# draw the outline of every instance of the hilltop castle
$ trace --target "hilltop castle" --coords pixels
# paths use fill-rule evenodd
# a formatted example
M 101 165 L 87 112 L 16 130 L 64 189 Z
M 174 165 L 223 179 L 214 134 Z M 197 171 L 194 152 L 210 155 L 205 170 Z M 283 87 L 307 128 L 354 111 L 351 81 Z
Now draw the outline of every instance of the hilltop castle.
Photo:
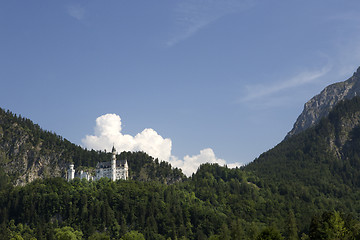
M 124 160 L 117 160 L 116 157 L 116 150 L 113 146 L 112 151 L 112 157 L 111 161 L 105 162 L 100 162 L 96 165 L 95 176 L 91 176 L 88 172 L 81 171 L 77 174 L 75 173 L 74 164 L 70 164 L 69 166 L 67 178 L 68 181 L 72 180 L 75 177 L 79 177 L 80 179 L 84 178 L 88 180 L 93 180 L 91 179 L 97 180 L 101 178 L 106 177 L 114 181 L 119 179 L 128 180 L 129 177 L 128 172 L 128 164 L 126 159 Z

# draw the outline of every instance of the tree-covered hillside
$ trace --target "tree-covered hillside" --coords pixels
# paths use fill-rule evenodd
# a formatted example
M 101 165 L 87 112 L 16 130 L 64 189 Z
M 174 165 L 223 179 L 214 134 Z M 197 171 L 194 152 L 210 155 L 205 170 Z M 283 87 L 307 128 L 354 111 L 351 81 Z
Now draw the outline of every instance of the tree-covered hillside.
M 22 185 L 39 178 L 56 177 L 65 177 L 65 172 L 68 167 L 69 163 L 74 163 L 75 167 L 90 168 L 94 168 L 99 161 L 110 161 L 111 157 L 110 153 L 100 151 L 88 150 L 74 144 L 54 133 L 43 130 L 38 125 L 27 119 L 0 108 L 0 166 L 9 178 L 11 182 L 17 185 Z M 173 168 L 167 163 L 153 158 L 145 153 L 141 152 L 134 153 L 128 152 L 122 152 L 118 158 L 128 160 L 130 178 L 146 181 L 155 180 L 166 183 L 172 183 L 186 178 L 179 169 Z
M 357 201 L 352 201 L 359 196 L 360 182 L 360 123 L 360 98 L 356 97 L 351 100 L 342 101 L 330 112 L 329 116 L 322 119 L 318 125 L 282 142 L 273 149 L 265 153 L 244 168 L 245 171 L 251 171 L 262 179 L 267 182 L 276 182 L 279 187 L 280 192 L 284 195 L 290 194 L 313 203 L 316 207 L 321 209 L 325 206 L 333 208 L 338 208 L 356 213 L 360 207 Z M 325 203 L 322 199 L 328 199 Z
M 163 184 L 157 181 L 147 182 L 132 180 L 128 181 L 120 180 L 114 182 L 105 178 L 98 181 L 89 181 L 77 179 L 67 183 L 63 178 L 50 178 L 42 180 L 36 180 L 24 186 L 7 185 L 0 190 L 0 235 L 8 239 L 17 236 L 27 239 L 61 239 L 62 234 L 71 235 L 75 237 L 62 239 L 284 239 L 298 239 L 302 234 L 304 239 L 358 239 L 360 231 L 360 223 L 344 209 L 336 211 L 327 205 L 315 210 L 310 217 L 303 217 L 302 214 L 307 215 L 307 201 L 284 195 L 280 192 L 276 183 L 268 184 L 254 176 L 240 169 L 230 169 L 216 165 L 204 164 L 191 180 L 170 185 Z M 328 238 L 332 235 L 343 236 L 345 238 Z M 297 203 L 305 201 L 305 205 L 294 207 Z M 138 238 L 126 238 L 127 235 L 136 235 Z M 329 199 L 318 199 L 327 203 Z M 319 234 L 324 238 L 318 238 Z
M 360 239 L 359 205 L 360 193 L 360 98 L 355 98 L 341 102 L 316 126 L 285 140 L 244 167 L 232 169 L 214 164 L 203 164 L 194 175 L 185 181 L 177 181 L 184 178 L 180 171 L 143 153 L 121 153 L 119 157 L 128 159 L 131 170 L 132 180 L 128 181 L 121 180 L 114 182 L 104 179 L 97 181 L 76 180 L 67 183 L 63 178 L 50 177 L 36 180 L 24 186 L 15 186 L 6 182 L 7 173 L 13 173 L 5 168 L 11 163 L 19 161 L 18 157 L 33 151 L 41 158 L 50 153 L 66 156 L 71 160 L 92 168 L 91 161 L 81 162 L 96 156 L 108 160 L 108 153 L 84 150 L 51 133 L 38 129 L 43 135 L 37 142 L 34 134 L 20 122 L 26 120 L 14 116 L 7 128 L 2 127 L 2 170 L 0 174 L 0 234 L 9 238 L 19 236 L 25 239 L 59 239 L 63 236 L 73 236 L 68 239 L 305 239 Z M 16 138 L 16 131 L 25 132 L 21 146 L 28 146 L 27 150 L 5 150 L 4 139 Z

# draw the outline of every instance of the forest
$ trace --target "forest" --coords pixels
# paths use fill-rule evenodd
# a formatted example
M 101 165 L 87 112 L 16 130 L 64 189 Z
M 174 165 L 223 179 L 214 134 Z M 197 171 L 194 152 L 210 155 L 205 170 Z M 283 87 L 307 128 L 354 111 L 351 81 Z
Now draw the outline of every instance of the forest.
M 105 178 L 98 181 L 90 181 L 75 179 L 67 183 L 60 173 L 56 176 L 49 175 L 22 185 L 14 184 L 21 171 L 11 171 L 5 168 L 23 154 L 33 151 L 34 161 L 38 161 L 44 154 L 61 155 L 62 158 L 55 158 L 58 165 L 71 161 L 92 168 L 98 159 L 106 161 L 109 153 L 85 150 L 52 133 L 43 130 L 29 120 L 2 110 L 0 116 L 0 235 L 7 239 L 223 239 L 360 239 L 359 205 L 360 193 L 360 98 L 356 97 L 351 100 L 341 102 L 316 126 L 285 140 L 247 165 L 240 168 L 233 169 L 215 164 L 202 164 L 195 174 L 188 178 L 183 175 L 180 169 L 173 168 L 167 163 L 153 158 L 142 152 L 122 152 L 119 157 L 128 158 L 131 181 L 118 180 L 114 182 Z M 18 148 L 13 143 L 19 142 L 20 137 L 23 145 Z
M 114 182 L 104 178 L 98 181 L 89 181 L 77 179 L 67 183 L 63 178 L 49 178 L 32 182 L 23 187 L 8 185 L 2 188 L 0 198 L 1 235 L 9 239 L 200 239 L 360 239 L 360 223 L 352 215 L 336 210 L 317 209 L 314 215 L 302 222 L 297 217 L 308 211 L 307 206 L 315 208 L 311 203 L 293 209 L 287 197 L 280 194 L 278 189 L 272 193 L 272 187 L 249 176 L 239 169 L 230 169 L 216 165 L 205 164 L 191 180 L 169 185 L 154 181 L 148 182 L 134 180 L 128 181 L 121 180 Z M 323 199 L 322 204 L 329 204 L 328 199 Z M 256 183 L 247 182 L 254 179 Z

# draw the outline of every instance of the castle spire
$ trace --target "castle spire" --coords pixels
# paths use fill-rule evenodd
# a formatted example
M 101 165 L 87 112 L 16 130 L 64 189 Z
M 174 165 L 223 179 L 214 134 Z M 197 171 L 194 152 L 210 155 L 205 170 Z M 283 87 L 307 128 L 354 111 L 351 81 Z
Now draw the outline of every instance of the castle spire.
M 111 177 L 114 182 L 116 179 L 116 150 L 114 146 L 114 144 L 112 150 L 112 154 L 111 169 L 112 177 Z

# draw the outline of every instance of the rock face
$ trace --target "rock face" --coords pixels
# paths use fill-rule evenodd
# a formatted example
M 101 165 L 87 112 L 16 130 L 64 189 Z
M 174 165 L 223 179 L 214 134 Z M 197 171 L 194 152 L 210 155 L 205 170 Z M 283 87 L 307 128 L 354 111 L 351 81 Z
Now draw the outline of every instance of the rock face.
M 336 104 L 342 100 L 346 99 L 350 99 L 356 96 L 360 96 L 360 66 L 352 77 L 347 80 L 343 82 L 336 83 L 328 86 L 319 94 L 315 96 L 304 105 L 304 109 L 297 119 L 294 125 L 292 130 L 288 133 L 285 139 L 297 134 L 318 123 L 320 119 L 328 115 L 330 111 Z
M 14 117 L 11 121 L 3 112 L 0 117 L 0 168 L 10 176 L 14 185 L 23 185 L 36 179 L 50 177 L 63 177 L 68 160 L 62 156 L 61 152 L 51 151 L 42 147 L 43 141 L 36 142 L 34 139 L 34 135 L 32 131 L 21 124 L 17 123 L 18 119 Z

